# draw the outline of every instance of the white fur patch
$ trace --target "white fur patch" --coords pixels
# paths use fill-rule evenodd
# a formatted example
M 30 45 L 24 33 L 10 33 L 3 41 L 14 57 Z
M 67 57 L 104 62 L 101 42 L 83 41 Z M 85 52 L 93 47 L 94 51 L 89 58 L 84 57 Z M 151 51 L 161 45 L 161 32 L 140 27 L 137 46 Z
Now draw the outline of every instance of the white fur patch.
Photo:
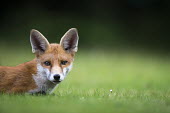
M 53 90 L 54 92 L 54 90 L 58 83 L 56 83 L 56 84 L 52 82 L 54 79 L 53 75 L 48 69 L 43 67 L 39 64 L 37 64 L 37 75 L 33 75 L 33 77 L 36 83 L 37 87 L 38 88 L 29 91 L 29 93 L 36 93 L 41 92 L 43 91 L 47 93 L 51 93 Z M 69 65 L 71 66 L 69 66 L 65 68 L 64 68 L 62 73 L 57 73 L 60 74 L 60 81 L 63 81 L 66 76 L 67 76 L 68 72 L 70 72 L 72 68 L 72 64 Z
M 72 62 L 69 66 L 63 69 L 63 73 L 66 78 L 67 75 L 71 70 L 73 66 Z
M 43 91 L 48 93 L 57 85 L 49 81 L 47 77 L 50 75 L 50 71 L 48 69 L 44 68 L 39 64 L 37 64 L 37 75 L 33 75 L 34 80 L 35 80 L 37 87 L 36 89 L 28 91 L 30 92 L 28 93 L 35 93 Z

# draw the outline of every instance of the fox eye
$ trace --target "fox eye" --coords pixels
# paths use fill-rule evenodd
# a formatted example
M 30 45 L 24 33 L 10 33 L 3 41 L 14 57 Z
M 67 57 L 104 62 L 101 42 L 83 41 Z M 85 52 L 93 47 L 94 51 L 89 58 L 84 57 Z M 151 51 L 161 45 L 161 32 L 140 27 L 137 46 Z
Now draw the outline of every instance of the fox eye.
M 69 61 L 61 61 L 61 65 L 66 65 L 68 62 Z
M 46 66 L 50 66 L 51 64 L 49 61 L 45 61 L 44 63 Z

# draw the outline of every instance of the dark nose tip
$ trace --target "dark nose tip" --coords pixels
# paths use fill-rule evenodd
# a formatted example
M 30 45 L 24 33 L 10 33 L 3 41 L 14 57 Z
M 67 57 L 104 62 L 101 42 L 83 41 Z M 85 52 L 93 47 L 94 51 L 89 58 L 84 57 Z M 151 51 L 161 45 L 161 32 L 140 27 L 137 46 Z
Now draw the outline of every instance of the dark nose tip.
M 54 75 L 54 79 L 58 81 L 60 79 L 60 75 L 59 74 L 55 74 L 57 75 Z

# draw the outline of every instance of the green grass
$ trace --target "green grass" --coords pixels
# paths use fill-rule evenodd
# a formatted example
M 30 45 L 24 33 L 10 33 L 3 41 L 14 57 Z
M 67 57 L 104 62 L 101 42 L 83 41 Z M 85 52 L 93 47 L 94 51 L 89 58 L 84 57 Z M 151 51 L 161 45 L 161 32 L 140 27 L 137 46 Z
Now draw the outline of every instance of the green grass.
M 161 56 L 142 54 L 138 54 L 135 52 L 120 52 L 86 51 L 80 50 L 76 56 L 76 57 L 73 69 L 68 76 L 65 81 L 62 82 L 56 90 L 54 95 L 39 96 L 23 95 L 14 95 L 0 94 L 0 113 L 67 113 L 125 113 L 129 112 L 138 113 L 169 113 L 170 111 L 170 61 L 167 57 Z M 0 61 L 1 65 L 8 65 L 13 66 L 23 62 L 29 61 L 34 57 L 31 53 L 31 49 L 27 49 L 21 48 L 11 50 L 10 48 L 1 47 Z M 112 93 L 111 94 L 110 89 L 113 89 Z

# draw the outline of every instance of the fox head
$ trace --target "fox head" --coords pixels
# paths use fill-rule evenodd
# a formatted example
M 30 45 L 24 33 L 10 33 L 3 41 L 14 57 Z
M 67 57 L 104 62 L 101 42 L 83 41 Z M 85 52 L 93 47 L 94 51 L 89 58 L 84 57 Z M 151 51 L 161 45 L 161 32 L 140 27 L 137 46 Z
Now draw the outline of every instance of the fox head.
M 32 48 L 32 52 L 36 55 L 37 67 L 37 72 L 42 74 L 40 75 L 44 77 L 55 84 L 57 84 L 62 81 L 63 81 L 66 76 L 71 69 L 73 64 L 75 53 L 77 52 L 78 48 L 78 41 L 79 39 L 77 30 L 75 28 L 71 28 L 71 29 L 67 31 L 61 39 L 59 44 L 50 44 L 46 38 L 38 31 L 33 29 L 30 34 L 30 40 Z

